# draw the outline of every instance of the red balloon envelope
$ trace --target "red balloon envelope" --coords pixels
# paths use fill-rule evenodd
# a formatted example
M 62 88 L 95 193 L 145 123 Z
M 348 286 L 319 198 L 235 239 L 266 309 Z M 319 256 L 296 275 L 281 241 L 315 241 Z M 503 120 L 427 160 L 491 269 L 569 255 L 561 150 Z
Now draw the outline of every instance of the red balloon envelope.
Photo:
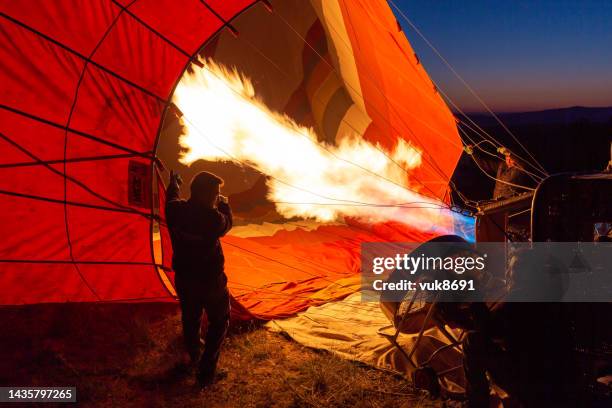
M 0 226 L 0 304 L 99 301 L 173 301 L 171 253 L 163 212 L 164 187 L 154 167 L 163 120 L 170 108 L 174 88 L 198 54 L 247 67 L 256 79 L 257 65 L 231 41 L 275 44 L 271 60 L 280 61 L 280 71 L 295 69 L 297 81 L 281 83 L 274 71 L 259 80 L 268 91 L 273 108 L 316 130 L 330 144 L 349 122 L 365 140 L 391 150 L 402 138 L 423 152 L 423 163 L 411 173 L 412 183 L 423 195 L 447 204 L 448 183 L 462 150 L 454 118 L 427 75 L 385 1 L 380 1 L 270 2 L 244 1 L 200 0 L 93 0 L 84 2 L 41 0 L 26 2 L 2 1 L 0 24 Z M 355 290 L 362 241 L 424 241 L 439 233 L 392 223 L 367 224 L 351 219 L 307 229 L 285 225 L 255 234 L 235 234 L 223 238 L 229 284 L 234 296 L 243 306 L 241 317 L 273 318 L 290 315 L 313 304 L 340 298 Z M 273 36 L 274 24 L 292 28 L 296 37 Z

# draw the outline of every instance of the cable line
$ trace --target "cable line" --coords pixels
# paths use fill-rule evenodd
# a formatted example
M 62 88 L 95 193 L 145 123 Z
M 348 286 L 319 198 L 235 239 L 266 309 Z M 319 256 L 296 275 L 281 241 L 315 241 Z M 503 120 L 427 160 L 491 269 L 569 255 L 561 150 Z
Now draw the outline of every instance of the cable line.
M 284 22 L 304 43 L 306 45 L 318 56 L 320 60 L 330 67 L 337 75 L 339 75 L 335 67 L 318 52 L 315 47 L 310 44 L 286 19 L 278 13 L 276 13 L 280 20 Z M 404 124 L 411 135 L 423 146 L 425 146 L 397 112 L 394 108 L 394 104 L 389 100 L 385 94 L 377 85 L 375 81 L 371 80 L 377 90 L 387 102 L 389 107 L 394 111 L 398 119 Z M 427 162 L 432 166 L 432 169 L 445 179 L 448 180 L 450 179 L 441 169 L 430 154 L 425 149 L 425 153 L 433 160 L 431 162 Z M 360 92 L 351 85 L 347 83 L 348 86 L 365 100 Z M 390 122 L 386 122 L 391 126 L 393 130 L 399 134 L 401 134 Z M 382 113 L 377 110 L 380 116 L 385 117 Z M 371 107 L 375 108 L 374 106 L 370 104 Z
M 323 149 L 336 158 L 355 166 L 373 175 L 415 194 L 420 195 L 417 191 L 411 189 L 406 186 L 401 185 L 362 166 L 347 159 L 340 157 L 321 144 L 316 143 L 305 135 L 300 134 L 316 146 Z M 184 118 L 195 127 L 197 131 L 205 137 L 210 144 L 235 160 L 244 163 L 244 162 L 234 157 L 211 142 L 209 138 L 205 136 L 203 132 L 190 120 L 183 115 Z M 224 79 L 204 64 L 202 67 L 219 79 L 223 81 Z M 236 90 L 232 86 L 227 88 L 242 98 L 243 96 Z M 440 200 L 432 196 L 432 200 L 440 201 L 442 206 L 449 207 Z M 289 184 L 271 176 L 269 176 L 284 184 Z M 348 201 L 350 200 L 345 200 L 331 199 L 338 201 Z M 409 176 L 410 174 L 405 168 L 404 170 Z M 297 188 L 296 186 L 289 185 L 292 187 Z M 298 188 L 304 191 L 309 192 L 309 191 Z M 382 151 L 381 149 L 377 148 L 377 150 Z M 386 153 L 385 157 L 389 157 Z M 248 163 L 247 166 L 252 167 Z M 317 195 L 319 195 L 311 192 L 310 193 Z M 322 196 L 320 197 L 327 198 Z
M 439 91 L 455 109 L 473 125 L 477 130 L 473 128 L 464 121 L 459 122 L 470 128 L 473 132 L 477 134 L 484 139 L 490 139 L 494 144 L 495 148 L 503 147 L 503 145 L 489 133 L 487 132 L 472 119 L 446 94 L 440 89 Z M 529 161 L 525 159 L 513 151 L 512 154 L 523 162 L 529 165 L 534 170 L 540 173 L 542 176 L 547 177 L 548 173 L 544 172 L 537 167 L 536 167 Z
M 368 206 L 375 207 L 384 206 L 404 208 L 411 208 L 404 206 L 404 203 L 390 204 L 369 203 L 358 201 L 328 197 L 292 184 L 271 175 L 265 175 L 280 183 L 301 191 L 320 197 L 327 200 L 360 205 L 363 206 Z M 254 166 L 238 158 L 215 144 L 206 135 L 203 131 L 185 116 L 183 118 L 192 125 L 194 129 L 204 137 L 209 144 L 223 153 L 231 159 L 248 167 L 252 167 Z M 439 209 L 451 209 L 445 204 L 427 203 L 434 206 L 439 206 Z
M 384 155 L 388 160 L 399 168 L 411 178 L 415 180 L 431 193 L 434 199 L 436 195 L 432 189 L 413 174 L 408 171 L 405 167 L 401 165 L 394 159 L 383 149 L 378 146 L 378 144 L 372 144 L 373 147 Z M 287 77 L 292 77 L 288 73 L 281 68 L 259 48 L 251 42 L 247 41 L 245 36 L 240 36 L 239 39 L 243 41 L 253 49 L 261 56 L 269 62 L 281 73 Z M 364 134 L 357 130 L 344 116 L 339 120 L 351 128 L 354 133 L 364 139 Z M 324 102 L 318 93 L 314 93 L 313 97 L 323 104 Z M 403 188 L 408 188 L 405 186 L 400 186 Z M 388 123 L 384 118 L 384 120 Z M 347 161 L 346 159 L 342 159 Z
M 496 120 L 502 127 L 518 144 L 531 158 L 534 162 L 544 174 L 548 174 L 546 171 L 541 165 L 519 140 L 506 126 L 499 118 L 477 94 L 471 87 L 442 55 L 437 49 L 423 34 L 418 28 L 395 3 L 393 0 L 388 0 L 391 5 L 397 10 L 400 15 L 415 31 L 444 63 L 463 84 L 469 91 L 482 105 Z
M 496 178 L 487 173 L 473 157 L 471 154 L 470 156 L 478 168 L 488 177 L 498 182 L 518 188 L 519 188 L 531 191 L 535 191 L 535 189 L 533 188 L 528 187 L 516 184 Z

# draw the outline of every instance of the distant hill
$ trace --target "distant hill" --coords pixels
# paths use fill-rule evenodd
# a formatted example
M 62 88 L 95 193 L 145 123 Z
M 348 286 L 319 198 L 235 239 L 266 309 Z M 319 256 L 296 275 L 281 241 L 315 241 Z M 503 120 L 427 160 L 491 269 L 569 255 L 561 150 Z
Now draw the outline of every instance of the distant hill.
M 573 107 L 536 111 L 514 113 L 501 113 L 497 115 L 507 126 L 535 125 L 550 125 L 554 124 L 563 125 L 569 125 L 574 123 L 585 122 L 596 124 L 605 124 L 612 123 L 612 107 L 583 107 L 577 106 Z M 494 126 L 497 122 L 491 115 L 483 113 L 477 113 L 473 114 L 468 114 L 471 118 L 482 126 Z

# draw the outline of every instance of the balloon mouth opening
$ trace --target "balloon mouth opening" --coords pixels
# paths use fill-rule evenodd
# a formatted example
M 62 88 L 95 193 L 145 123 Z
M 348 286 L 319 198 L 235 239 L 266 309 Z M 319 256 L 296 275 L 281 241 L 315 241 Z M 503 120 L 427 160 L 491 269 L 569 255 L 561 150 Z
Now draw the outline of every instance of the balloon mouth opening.
M 242 237 L 268 236 L 297 229 L 314 230 L 323 225 L 345 225 L 372 230 L 383 224 L 396 229 L 428 235 L 459 233 L 470 237 L 473 220 L 451 210 L 441 181 L 423 181 L 424 169 L 430 165 L 431 155 L 409 131 L 400 131 L 373 108 L 377 99 L 366 93 L 348 29 L 337 21 L 327 21 L 325 12 L 306 2 L 297 22 L 279 1 L 273 14 L 263 7 L 253 7 L 231 20 L 231 26 L 241 34 L 236 37 L 231 30 L 221 30 L 208 41 L 184 72 L 173 93 L 171 106 L 164 117 L 156 153 L 168 168 L 179 172 L 188 181 L 195 172 L 210 171 L 226 181 L 221 193 L 229 198 L 235 217 L 235 226 L 230 235 Z M 163 183 L 154 180 L 154 187 L 159 197 Z M 153 232 L 160 234 L 157 222 Z

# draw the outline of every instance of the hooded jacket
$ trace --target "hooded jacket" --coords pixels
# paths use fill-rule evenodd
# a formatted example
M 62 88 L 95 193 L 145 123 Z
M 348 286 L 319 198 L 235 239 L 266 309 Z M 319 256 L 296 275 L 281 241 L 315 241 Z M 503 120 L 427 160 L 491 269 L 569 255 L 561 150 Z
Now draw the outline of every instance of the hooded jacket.
M 178 277 L 196 278 L 208 281 L 216 281 L 224 272 L 224 259 L 222 247 L 219 238 L 225 235 L 232 227 L 232 213 L 228 204 L 220 201 L 216 208 L 209 208 L 191 199 L 182 201 L 179 196 L 179 185 L 172 181 L 167 190 L 166 209 L 166 215 L 173 251 L 172 266 Z

